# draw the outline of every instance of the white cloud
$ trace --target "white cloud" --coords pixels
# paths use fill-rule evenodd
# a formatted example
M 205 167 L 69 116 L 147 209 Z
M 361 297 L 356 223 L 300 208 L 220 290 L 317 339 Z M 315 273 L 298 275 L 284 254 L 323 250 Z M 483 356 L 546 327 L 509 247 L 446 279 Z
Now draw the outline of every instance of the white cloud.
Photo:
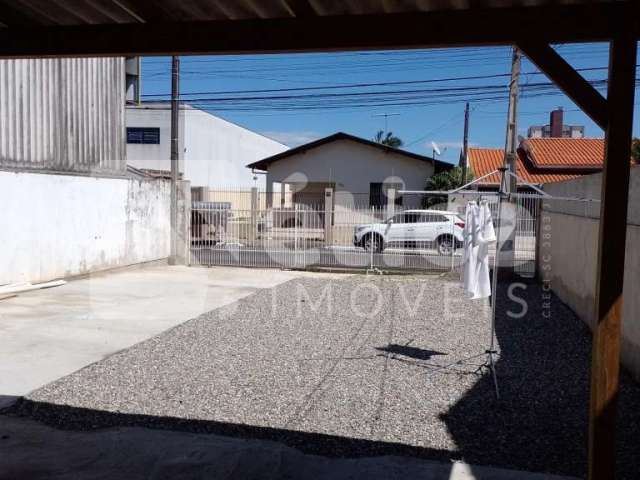
M 266 131 L 260 133 L 263 135 L 273 139 L 290 147 L 295 147 L 321 138 L 323 135 L 317 132 L 311 131 L 286 131 L 282 132 L 276 131 Z

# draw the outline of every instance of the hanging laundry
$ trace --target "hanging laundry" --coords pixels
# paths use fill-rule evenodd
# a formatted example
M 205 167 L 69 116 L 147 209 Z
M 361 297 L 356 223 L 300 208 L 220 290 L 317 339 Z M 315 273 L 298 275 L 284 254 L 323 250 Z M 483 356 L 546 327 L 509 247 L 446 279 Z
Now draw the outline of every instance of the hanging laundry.
M 475 202 L 468 202 L 466 206 L 465 215 L 465 226 L 463 232 L 463 287 L 465 291 L 472 294 L 475 290 L 475 284 L 476 280 L 474 273 L 477 262 L 477 249 L 474 248 L 474 233 L 476 229 L 475 221 L 477 217 L 476 211 L 478 207 Z
M 475 202 L 469 202 L 466 207 L 465 218 L 465 228 L 463 233 L 464 247 L 463 287 L 470 294 L 472 299 L 485 298 L 491 296 L 491 283 L 489 269 L 489 245 L 496 241 L 496 237 L 490 209 L 487 202 L 483 201 L 479 205 Z

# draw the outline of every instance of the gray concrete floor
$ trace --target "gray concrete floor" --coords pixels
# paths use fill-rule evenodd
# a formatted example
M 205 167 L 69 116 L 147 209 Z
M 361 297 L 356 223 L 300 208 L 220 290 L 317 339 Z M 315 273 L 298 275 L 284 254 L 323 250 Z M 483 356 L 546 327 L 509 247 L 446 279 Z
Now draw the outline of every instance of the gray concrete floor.
M 0 478 L 30 480 L 123 479 L 132 480 L 257 479 L 352 480 L 360 478 L 368 480 L 418 479 L 429 480 L 570 480 L 568 478 L 486 467 L 473 467 L 461 462 L 440 463 L 406 457 L 384 456 L 365 458 L 330 458 L 306 454 L 276 442 L 251 440 L 208 435 L 130 427 L 120 427 L 91 432 L 58 430 L 27 419 L 4 417 L 0 426 Z
M 21 294 L 16 297 L 0 301 L 0 404 L 10 402 L 13 397 L 24 395 L 39 387 L 208 311 L 230 304 L 263 288 L 269 288 L 294 278 L 327 275 L 301 272 L 218 267 L 210 268 L 196 268 L 152 264 L 152 265 L 102 273 L 71 281 L 63 286 Z
M 470 327 L 482 324 L 481 305 L 473 306 L 461 318 L 463 298 L 450 289 L 448 307 L 457 315 L 441 325 L 443 312 L 418 307 L 418 312 L 429 312 L 428 322 L 414 321 L 403 309 L 415 306 L 413 299 L 432 300 L 443 295 L 442 285 L 426 290 L 424 297 L 412 286 L 384 301 L 382 311 L 361 324 L 348 320 L 352 291 L 336 282 L 338 294 L 328 324 L 316 302 L 325 286 L 301 277 L 330 278 L 328 274 L 230 268 L 205 269 L 157 266 L 92 276 L 55 289 L 35 292 L 0 302 L 0 394 L 19 396 L 38 388 L 22 402 L 22 409 L 0 416 L 0 479 L 151 478 L 419 478 L 438 480 L 484 480 L 561 478 L 450 462 L 445 458 L 463 458 L 467 461 L 529 470 L 530 464 L 583 463 L 573 449 L 583 450 L 582 427 L 587 422 L 579 415 L 569 415 L 587 400 L 573 390 L 586 392 L 588 338 L 570 311 L 558 303 L 553 305 L 554 320 L 546 322 L 538 310 L 539 290 L 530 286 L 531 313 L 525 322 L 499 318 L 497 333 L 502 355 L 499 367 L 504 403 L 491 409 L 497 421 L 487 422 L 487 405 L 493 401 L 490 380 L 485 375 L 476 382 L 445 374 L 427 385 L 428 377 L 393 356 L 380 356 L 377 347 L 400 347 L 400 358 L 423 361 L 428 347 L 458 358 L 460 352 L 474 351 L 481 333 Z M 313 387 L 301 415 L 294 415 L 295 424 L 275 427 L 271 421 L 250 417 L 275 413 L 268 408 L 290 384 L 298 387 L 296 371 Z M 619 436 L 632 457 L 636 419 L 625 405 L 636 405 L 638 389 L 625 383 L 621 405 L 627 427 Z M 380 403 L 371 418 L 393 417 L 393 422 L 362 422 L 374 400 L 370 392 L 382 392 L 393 401 Z M 322 449 L 347 446 L 366 452 L 349 458 L 327 458 Z M 283 366 L 281 378 L 268 369 L 247 371 L 242 359 L 258 355 L 260 366 Z M 451 437 L 428 438 L 430 418 L 444 422 Z M 310 287 L 311 299 L 298 312 L 296 283 Z M 198 399 L 205 398 L 219 406 L 234 393 L 227 407 L 215 409 L 214 416 L 199 408 Z M 228 369 L 215 369 L 215 381 L 191 383 L 193 376 L 207 377 L 219 356 Z M 190 387 L 213 388 L 228 381 L 230 387 L 217 396 Z M 426 452 L 418 458 L 398 458 L 412 445 Z M 487 460 L 503 451 L 516 456 L 515 461 L 495 462 Z M 383 371 L 387 383 L 373 381 L 372 368 Z M 439 413 L 445 405 L 446 415 L 415 416 L 415 410 Z M 464 456 L 449 456 L 451 438 Z M 384 437 L 372 436 L 370 427 L 384 428 Z M 313 361 L 298 361 L 321 356 L 323 368 L 318 369 Z M 420 442 L 406 441 L 406 432 L 415 432 Z M 287 312 L 295 312 L 300 322 L 289 323 Z M 361 307 L 373 305 L 375 299 L 364 296 Z M 245 411 L 242 407 L 250 399 L 260 400 Z M 416 402 L 414 391 L 430 395 Z M 422 441 L 439 447 L 432 453 Z M 365 354 L 375 358 L 348 359 Z M 572 471 L 567 467 L 544 471 Z M 274 297 L 269 286 L 282 293 Z M 407 324 L 391 321 L 398 316 Z

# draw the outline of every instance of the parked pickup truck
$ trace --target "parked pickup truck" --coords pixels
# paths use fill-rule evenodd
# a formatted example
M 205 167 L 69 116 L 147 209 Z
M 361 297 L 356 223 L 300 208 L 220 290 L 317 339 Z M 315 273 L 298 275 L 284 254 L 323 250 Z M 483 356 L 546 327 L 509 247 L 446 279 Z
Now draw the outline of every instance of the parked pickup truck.
M 456 212 L 432 210 L 407 210 L 393 216 L 383 223 L 356 225 L 353 240 L 355 246 L 361 247 L 368 251 L 381 252 L 388 247 L 403 247 L 426 248 L 436 246 L 439 254 L 444 255 L 451 254 L 453 248 L 462 247 L 463 239 L 464 222 Z

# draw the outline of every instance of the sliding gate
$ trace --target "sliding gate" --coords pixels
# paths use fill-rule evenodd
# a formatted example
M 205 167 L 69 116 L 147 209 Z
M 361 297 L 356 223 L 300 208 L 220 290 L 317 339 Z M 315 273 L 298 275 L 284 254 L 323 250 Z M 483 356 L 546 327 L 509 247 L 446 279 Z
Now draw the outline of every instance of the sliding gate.
M 394 269 L 445 272 L 459 269 L 461 255 L 460 243 L 450 241 L 450 249 L 434 241 L 424 241 L 416 232 L 420 226 L 408 212 L 398 209 L 391 212 L 385 208 L 342 208 L 322 209 L 296 204 L 288 208 L 273 209 L 239 210 L 209 202 L 194 202 L 192 207 L 191 264 L 208 266 L 217 265 L 303 269 L 324 267 L 384 270 Z M 455 222 L 450 222 L 440 234 L 441 238 L 454 237 Z M 389 232 L 396 232 L 392 239 Z
M 236 209 L 231 202 L 193 202 L 192 208 L 190 264 L 195 265 L 301 269 L 330 268 L 370 270 L 398 270 L 432 272 L 459 272 L 463 258 L 460 237 L 461 216 L 451 213 L 462 209 L 450 200 L 444 206 L 440 205 L 421 211 L 403 209 L 397 206 L 382 208 L 367 207 L 361 208 L 335 206 L 325 209 L 323 205 L 295 204 L 285 208 Z M 517 272 L 526 275 L 535 274 L 536 231 L 537 203 L 529 199 L 518 200 L 516 219 L 513 223 L 514 263 Z M 496 218 L 495 204 L 490 204 Z M 440 216 L 434 211 L 443 211 Z

